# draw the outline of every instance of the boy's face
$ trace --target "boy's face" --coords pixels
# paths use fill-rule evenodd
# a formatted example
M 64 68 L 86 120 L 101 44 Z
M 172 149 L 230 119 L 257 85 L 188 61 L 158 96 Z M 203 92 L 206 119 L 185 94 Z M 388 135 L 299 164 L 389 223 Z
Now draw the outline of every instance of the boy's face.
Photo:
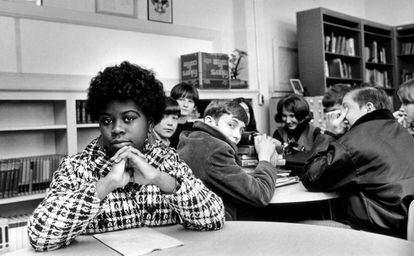
M 144 142 L 147 136 L 148 128 L 148 120 L 139 107 L 131 100 L 125 101 L 110 101 L 102 111 L 99 116 L 99 125 L 103 140 L 103 145 L 107 148 L 108 152 L 111 156 L 123 147 L 129 145 L 141 150 L 144 144 Z
M 154 126 L 154 130 L 156 131 L 158 135 L 164 139 L 168 139 L 173 135 L 176 130 L 178 123 L 178 115 L 174 115 L 172 114 L 170 115 L 164 115 L 163 119 L 156 125 Z
M 414 123 L 414 103 L 411 103 L 411 102 L 407 104 L 404 104 L 400 107 L 405 111 L 406 115 L 406 120 L 409 124 Z
M 286 128 L 293 130 L 297 127 L 299 122 L 298 121 L 293 112 L 287 111 L 284 107 L 282 110 L 282 120 L 285 124 Z
M 214 120 L 212 117 L 208 116 L 206 119 L 206 123 L 214 127 L 224 134 L 228 139 L 236 144 L 240 143 L 241 136 L 245 128 L 245 123 L 233 117 L 233 115 L 228 114 L 224 114 L 217 120 L 219 121 Z
M 358 103 L 353 99 L 356 92 L 357 91 L 351 91 L 344 96 L 342 106 L 343 104 L 344 111 L 348 112 L 346 113 L 345 118 L 351 126 L 360 118 L 364 115 L 370 112 L 368 105 L 366 104 L 360 107 Z
M 182 98 L 178 98 L 177 101 L 179 105 L 181 111 L 181 115 L 183 116 L 187 116 L 192 114 L 194 110 L 195 106 L 195 104 L 194 100 L 189 98 L 181 97 Z

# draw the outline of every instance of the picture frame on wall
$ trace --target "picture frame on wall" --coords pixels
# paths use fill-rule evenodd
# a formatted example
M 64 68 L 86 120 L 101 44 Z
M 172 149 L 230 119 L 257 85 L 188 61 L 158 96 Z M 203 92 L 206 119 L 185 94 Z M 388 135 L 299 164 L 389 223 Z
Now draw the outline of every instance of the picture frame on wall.
M 153 21 L 167 23 L 173 23 L 173 0 L 147 0 L 148 20 Z
M 302 85 L 300 80 L 298 79 L 290 79 L 290 84 L 292 89 L 295 94 L 302 95 L 303 97 L 304 93 L 304 89 Z
M 137 0 L 95 0 L 95 9 L 96 13 L 99 13 L 120 16 L 133 18 L 137 18 Z

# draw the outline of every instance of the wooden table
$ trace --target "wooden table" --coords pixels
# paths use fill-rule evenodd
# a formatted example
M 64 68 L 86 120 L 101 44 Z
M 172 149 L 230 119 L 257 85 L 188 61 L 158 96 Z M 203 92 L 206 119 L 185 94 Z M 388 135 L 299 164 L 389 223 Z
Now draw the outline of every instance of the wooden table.
M 414 251 L 414 243 L 404 240 L 382 235 L 360 231 L 312 225 L 274 222 L 226 222 L 224 228 L 218 231 L 201 232 L 186 230 L 180 225 L 156 228 L 155 230 L 175 238 L 183 242 L 183 246 L 153 252 L 147 255 L 176 255 L 181 256 L 192 255 L 275 255 L 279 256 L 288 255 L 373 255 L 377 256 L 384 255 L 412 256 Z M 97 255 L 102 256 L 119 254 L 98 241 L 91 236 L 80 236 L 70 246 L 54 251 L 43 253 L 41 255 Z M 5 255 L 10 256 L 38 255 L 32 248 L 27 248 Z

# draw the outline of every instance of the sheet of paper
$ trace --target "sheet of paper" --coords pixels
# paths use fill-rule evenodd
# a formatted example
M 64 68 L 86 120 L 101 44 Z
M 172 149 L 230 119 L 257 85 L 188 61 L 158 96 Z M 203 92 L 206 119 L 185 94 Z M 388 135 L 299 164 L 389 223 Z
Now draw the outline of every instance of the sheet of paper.
M 175 247 L 183 245 L 181 241 L 146 227 L 130 229 L 120 231 L 110 232 L 99 234 L 94 235 L 94 237 L 114 250 L 126 256 L 135 256 L 147 254 L 151 252 L 156 250 L 160 250 L 168 248 Z

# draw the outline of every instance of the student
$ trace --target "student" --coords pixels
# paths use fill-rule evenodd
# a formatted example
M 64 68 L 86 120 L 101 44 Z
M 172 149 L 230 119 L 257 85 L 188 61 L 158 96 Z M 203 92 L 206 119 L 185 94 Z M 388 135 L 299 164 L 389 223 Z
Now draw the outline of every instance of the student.
M 179 105 L 181 110 L 181 114 L 178 123 L 177 130 L 170 139 L 170 147 L 177 148 L 178 143 L 181 132 L 187 130 L 191 130 L 194 122 L 195 117 L 194 114 L 196 110 L 198 104 L 199 98 L 198 90 L 192 85 L 183 82 L 174 86 L 171 91 L 170 96 L 177 101 Z
M 250 132 L 258 132 L 254 113 L 253 108 L 249 101 L 242 97 L 240 97 L 233 100 L 237 102 L 243 107 L 243 108 L 246 112 L 248 116 L 248 122 L 246 126 L 245 131 Z
M 339 117 L 341 112 L 342 112 L 342 101 L 344 96 L 350 89 L 350 85 L 346 84 L 336 84 L 332 86 L 331 86 L 324 95 L 323 99 L 322 100 L 323 112 L 324 110 L 325 118 L 327 123 L 331 123 L 335 121 Z M 346 122 L 342 122 L 343 123 L 337 125 L 344 126 L 344 127 L 339 129 L 348 129 L 350 125 Z
M 350 88 L 350 84 L 336 84 L 331 86 L 330 86 L 326 93 L 324 95 L 322 101 L 322 105 L 324 109 L 324 113 L 328 113 L 334 111 L 341 110 L 342 108 L 342 102 L 344 95 L 348 92 Z
M 400 109 L 398 111 L 394 112 L 394 117 L 398 119 L 398 122 L 408 129 L 409 133 L 413 135 L 414 137 L 414 79 L 406 82 L 401 85 L 397 92 L 397 94 L 402 104 L 401 105 Z
M 224 208 L 221 199 L 205 187 L 201 181 L 195 178 L 187 165 L 179 158 L 175 151 L 167 147 L 161 146 L 161 142 L 148 143 L 147 137 L 149 124 L 158 121 L 162 118 L 165 96 L 161 82 L 157 80 L 152 72 L 128 62 L 123 62 L 119 65 L 106 68 L 91 80 L 87 102 L 87 109 L 93 120 L 98 120 L 101 135 L 90 143 L 82 152 L 64 159 L 55 173 L 46 197 L 35 210 L 29 220 L 28 231 L 31 245 L 38 251 L 52 250 L 68 245 L 80 234 L 90 234 L 146 226 L 159 226 L 179 223 L 187 228 L 197 230 L 219 230 L 224 224 Z
M 196 121 L 191 132 L 187 131 L 182 133 L 177 151 L 182 159 L 191 167 L 195 175 L 201 179 L 206 185 L 223 199 L 226 213 L 226 220 L 238 220 L 251 217 L 253 206 L 266 206 L 272 198 L 274 192 L 276 179 L 276 168 L 270 163 L 272 159 L 278 157 L 274 147 L 279 142 L 265 135 L 255 136 L 254 143 L 258 156 L 259 162 L 254 171 L 247 173 L 239 164 L 236 145 L 240 140 L 243 131 L 247 122 L 247 115 L 244 109 L 235 101 L 225 101 L 213 100 L 206 108 L 204 114 L 204 122 Z
M 315 127 L 310 123 L 312 116 L 309 106 L 305 99 L 301 96 L 296 94 L 291 94 L 280 100 L 277 105 L 277 112 L 274 118 L 277 123 L 281 123 L 284 125 L 275 130 L 273 137 L 274 138 L 282 142 L 288 150 L 299 151 L 310 151 L 317 134 L 320 133 L 320 129 Z M 285 152 L 289 154 L 291 152 Z
M 179 105 L 175 100 L 170 97 L 167 97 L 165 101 L 166 105 L 166 108 L 165 108 L 163 117 L 160 122 L 156 124 L 152 130 L 155 137 L 165 144 L 167 146 L 171 145 L 170 144 L 170 140 L 169 139 L 175 132 L 177 128 L 178 123 L 178 119 L 181 111 Z
M 406 231 L 408 206 L 414 198 L 414 159 L 411 154 L 414 150 L 414 140 L 394 118 L 390 110 L 391 104 L 384 90 L 376 87 L 357 86 L 352 88 L 343 98 L 343 109 L 339 121 L 347 120 L 351 126 L 343 135 L 336 133 L 337 129 L 327 126 L 328 132 L 319 135 L 311 151 L 311 156 L 306 165 L 306 172 L 302 179 L 303 185 L 310 191 L 337 191 L 342 193 L 346 200 L 346 212 L 338 220 L 348 224 L 354 228 L 401 237 L 405 237 Z

